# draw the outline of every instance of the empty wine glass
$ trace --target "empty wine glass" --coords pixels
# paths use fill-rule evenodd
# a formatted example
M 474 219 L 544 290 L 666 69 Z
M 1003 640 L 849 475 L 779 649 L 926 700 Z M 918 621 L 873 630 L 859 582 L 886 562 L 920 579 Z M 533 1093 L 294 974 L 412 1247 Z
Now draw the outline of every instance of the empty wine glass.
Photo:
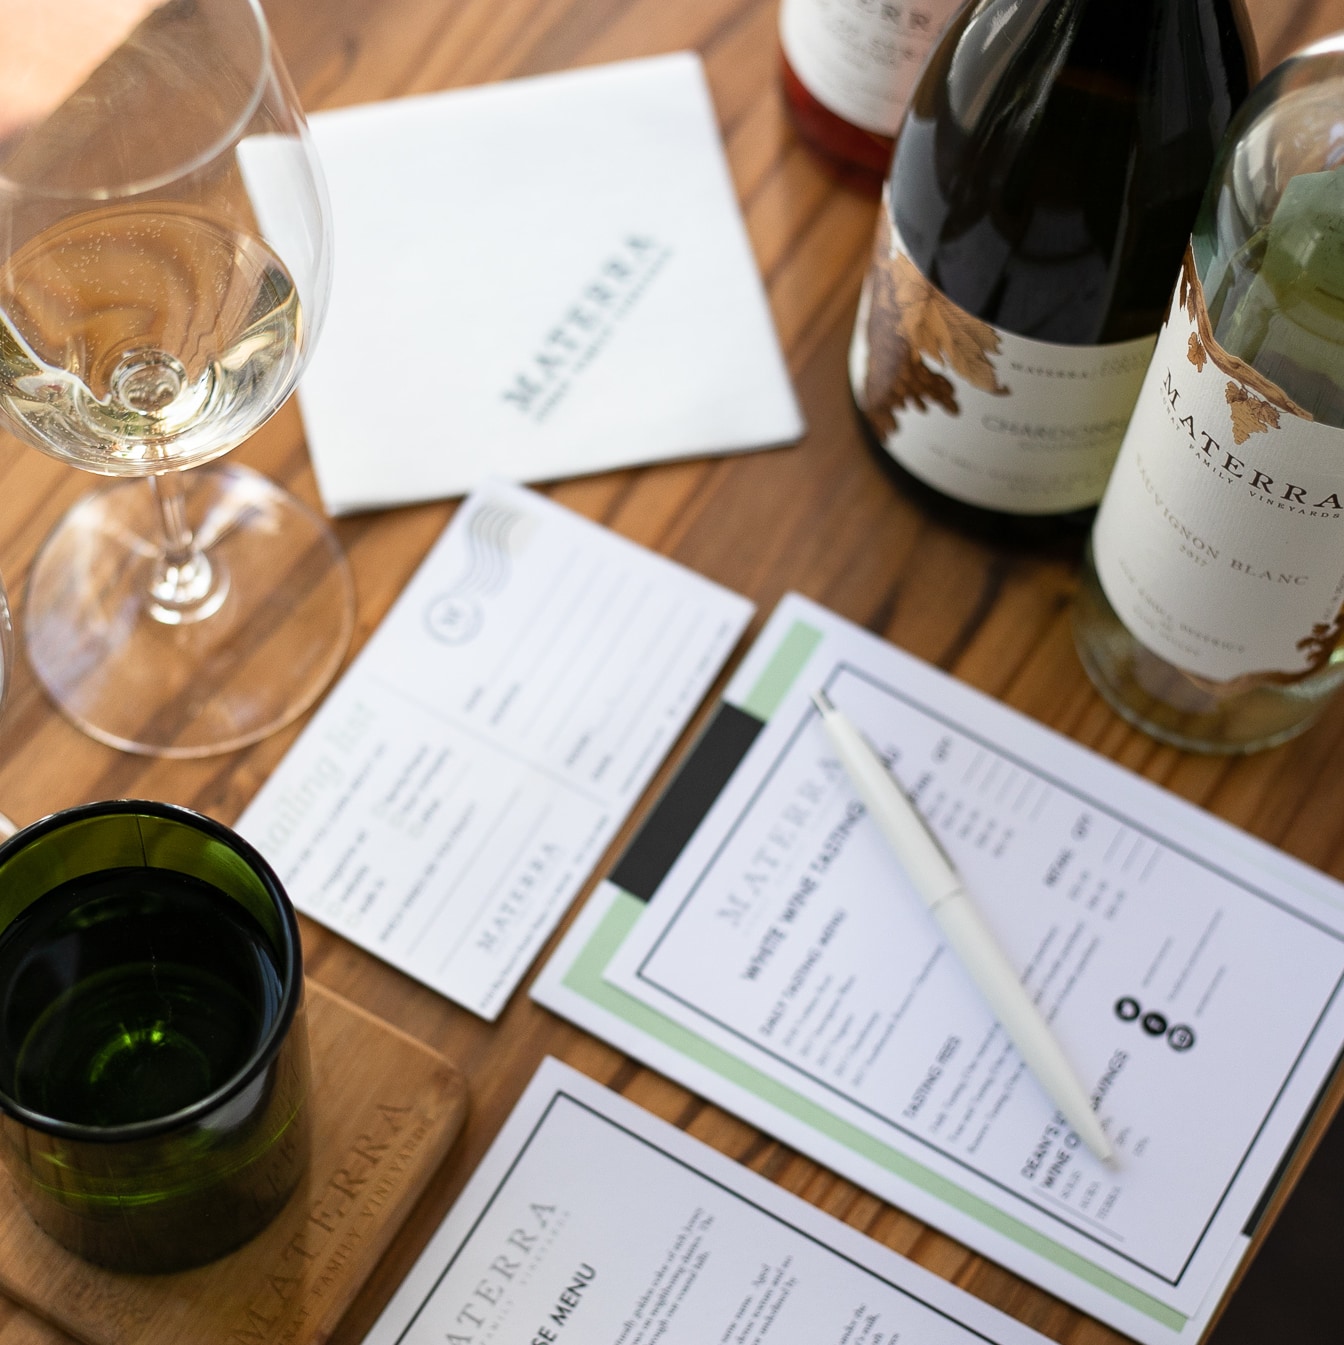
M 27 653 L 39 680 L 60 710 L 91 735 L 124 750 L 195 757 L 253 742 L 312 704 L 338 667 L 353 629 L 353 585 L 340 547 L 325 521 L 262 476 L 236 465 L 189 472 L 239 445 L 278 409 L 294 387 L 320 327 L 330 285 L 326 194 L 299 107 L 256 0 L 43 0 L 7 29 L 0 61 L 0 418 L 22 439 L 58 459 L 117 480 L 76 503 L 43 544 L 30 573 L 22 616 Z

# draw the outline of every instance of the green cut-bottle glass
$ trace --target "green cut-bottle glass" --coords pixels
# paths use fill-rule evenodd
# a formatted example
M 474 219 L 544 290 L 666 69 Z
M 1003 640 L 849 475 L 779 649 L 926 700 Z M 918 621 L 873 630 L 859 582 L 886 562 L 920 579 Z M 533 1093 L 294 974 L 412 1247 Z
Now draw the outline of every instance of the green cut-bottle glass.
M 306 1172 L 309 1154 L 309 1067 L 303 1007 L 301 953 L 295 914 L 272 871 L 246 842 L 212 819 L 166 804 L 119 801 L 73 808 L 36 823 L 0 846 L 0 1154 L 28 1211 L 42 1230 L 86 1260 L 125 1272 L 163 1272 L 204 1264 L 249 1240 L 285 1206 Z

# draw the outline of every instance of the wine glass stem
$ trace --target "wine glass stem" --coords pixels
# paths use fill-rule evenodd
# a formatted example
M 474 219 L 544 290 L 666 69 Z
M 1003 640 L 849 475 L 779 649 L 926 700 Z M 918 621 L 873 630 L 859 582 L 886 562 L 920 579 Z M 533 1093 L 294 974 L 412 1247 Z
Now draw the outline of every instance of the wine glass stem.
M 153 618 L 167 625 L 181 625 L 200 621 L 218 610 L 227 595 L 228 577 L 197 544 L 187 517 L 186 492 L 181 473 L 173 472 L 147 478 L 156 502 L 161 529 L 161 549 L 152 571 L 147 599 L 147 610 Z

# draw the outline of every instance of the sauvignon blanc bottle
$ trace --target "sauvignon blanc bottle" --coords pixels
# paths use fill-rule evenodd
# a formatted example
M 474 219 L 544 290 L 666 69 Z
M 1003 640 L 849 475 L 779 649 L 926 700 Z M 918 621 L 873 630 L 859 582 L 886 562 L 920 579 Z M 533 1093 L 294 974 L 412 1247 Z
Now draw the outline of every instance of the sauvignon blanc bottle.
M 951 24 L 929 60 L 900 131 L 851 347 L 852 390 L 867 427 L 899 477 L 976 525 L 1000 525 L 1086 514 L 1101 494 L 1148 362 L 1170 286 L 1222 133 L 1248 88 L 1249 62 L 1231 0 L 975 0 Z
M 1294 56 L 1261 83 L 1234 122 L 1202 205 L 1156 353 L 1097 519 L 1074 621 L 1078 648 L 1092 678 L 1120 713 L 1164 740 L 1207 751 L 1247 751 L 1285 739 L 1307 726 L 1344 677 L 1344 199 L 1344 34 Z
M 876 193 L 889 167 L 895 134 L 915 83 L 940 32 L 963 0 L 781 0 L 779 14 L 782 86 L 796 130 L 841 179 Z

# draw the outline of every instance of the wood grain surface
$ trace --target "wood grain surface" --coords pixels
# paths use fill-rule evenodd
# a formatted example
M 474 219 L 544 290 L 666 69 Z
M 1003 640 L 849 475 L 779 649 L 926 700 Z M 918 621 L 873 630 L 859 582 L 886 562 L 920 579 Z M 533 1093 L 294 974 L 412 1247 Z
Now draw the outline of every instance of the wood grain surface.
M 263 0 L 304 105 L 313 110 L 685 48 L 703 54 L 737 191 L 810 433 L 797 448 L 607 474 L 548 487 L 560 502 L 751 597 L 766 614 L 785 590 L 797 589 L 989 694 L 1339 878 L 1344 878 L 1344 698 L 1296 742 L 1247 759 L 1202 758 L 1160 746 L 1120 721 L 1093 691 L 1072 650 L 1067 609 L 1075 586 L 1076 546 L 1045 553 L 1005 549 L 948 531 L 897 493 L 862 442 L 850 403 L 844 359 L 874 218 L 874 201 L 835 185 L 791 133 L 776 80 L 776 0 Z M 309 973 L 454 1060 L 470 1081 L 473 1109 L 463 1137 L 333 1337 L 338 1345 L 358 1342 L 489 1144 L 543 1055 L 554 1054 L 855 1227 L 1068 1345 L 1102 1345 L 1122 1337 L 533 1005 L 521 989 L 496 1024 L 486 1024 L 308 921 L 303 928 Z M 232 822 L 293 740 L 298 725 L 244 752 L 190 763 L 125 756 L 83 737 L 51 709 L 20 661 L 0 728 L 0 808 L 21 822 L 87 799 L 129 795 L 181 802 Z M 356 648 L 363 643 L 454 510 L 446 503 L 367 515 L 337 524 L 359 588 Z M 21 620 L 24 574 L 44 534 L 90 480 L 0 435 L 0 565 Z M 1247 0 L 1254 33 L 1266 66 L 1307 40 L 1344 25 L 1344 0 Z M 299 415 L 292 402 L 235 456 L 317 503 Z M 52 1345 L 63 1337 L 0 1300 L 0 1345 Z M 1338 1086 L 1327 1099 L 1288 1184 L 1341 1096 Z M 536 153 L 545 154 L 545 126 L 537 127 Z

